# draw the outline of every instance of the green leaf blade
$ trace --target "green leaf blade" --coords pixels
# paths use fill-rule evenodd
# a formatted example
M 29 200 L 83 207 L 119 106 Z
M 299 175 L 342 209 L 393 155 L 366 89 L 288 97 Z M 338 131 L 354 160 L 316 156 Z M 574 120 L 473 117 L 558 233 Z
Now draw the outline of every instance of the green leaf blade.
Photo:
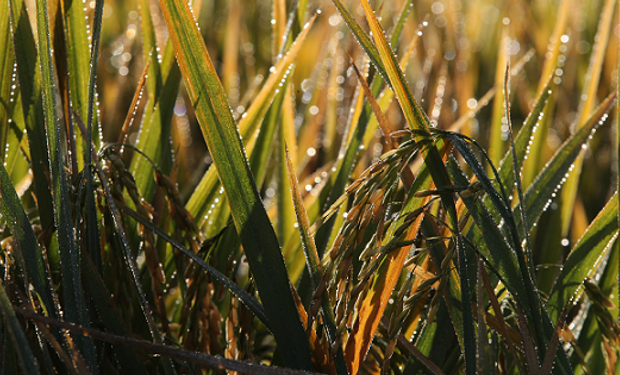
M 81 280 L 80 254 L 75 242 L 75 236 L 72 219 L 71 202 L 69 195 L 69 183 L 66 176 L 64 154 L 61 147 L 60 128 L 56 109 L 51 48 L 49 34 L 48 4 L 46 0 L 41 0 L 37 5 L 38 51 L 40 59 L 42 98 L 44 121 L 47 132 L 49 156 L 48 160 L 51 173 L 51 178 L 57 235 L 61 258 L 62 284 L 64 291 L 64 308 L 67 319 L 85 326 L 89 326 L 89 318 Z M 85 337 L 77 336 L 76 340 L 81 353 L 87 358 L 96 358 L 96 353 L 93 340 Z M 95 366 L 91 361 L 90 366 Z
M 45 170 L 48 163 L 48 150 L 44 124 L 43 110 L 41 98 L 41 80 L 39 58 L 32 28 L 23 0 L 10 0 L 9 5 L 12 29 L 13 42 L 22 104 L 23 116 L 30 148 L 31 166 L 33 173 L 35 190 L 37 195 L 42 227 L 46 229 L 52 226 L 54 217 L 52 201 Z
M 583 281 L 594 274 L 604 258 L 606 253 L 611 249 L 611 243 L 618 233 L 618 193 L 616 192 L 601 211 L 572 250 L 565 263 L 554 285 L 546 306 L 551 318 L 556 322 L 565 305 L 576 300 L 576 294 L 582 289 Z
M 313 369 L 309 346 L 292 293 L 282 255 L 279 249 L 278 241 L 262 203 L 249 167 L 242 142 L 227 101 L 221 84 L 209 57 L 199 30 L 187 3 L 168 0 L 161 0 L 161 4 L 172 39 L 191 102 L 194 108 L 229 202 L 234 222 L 242 242 L 262 300 L 269 319 L 272 323 L 272 329 L 285 363 L 290 367 L 309 370 Z

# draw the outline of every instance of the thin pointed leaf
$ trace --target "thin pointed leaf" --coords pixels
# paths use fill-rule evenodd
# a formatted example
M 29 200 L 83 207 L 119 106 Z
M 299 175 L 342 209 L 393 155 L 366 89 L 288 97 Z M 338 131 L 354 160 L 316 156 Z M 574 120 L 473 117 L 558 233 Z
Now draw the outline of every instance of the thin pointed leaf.
M 42 227 L 46 229 L 51 227 L 54 222 L 54 216 L 51 193 L 48 184 L 46 173 L 48 166 L 48 150 L 44 124 L 44 119 L 41 95 L 41 79 L 39 58 L 29 18 L 23 0 L 10 0 L 9 4 L 12 29 L 13 43 L 15 50 L 17 69 L 22 102 L 23 116 L 27 131 L 28 141 L 30 147 L 31 165 L 33 172 L 34 184 Z
M 490 126 L 489 155 L 492 162 L 496 165 L 500 160 L 506 148 L 503 128 L 505 116 L 504 108 L 505 98 L 503 90 L 497 90 L 493 103 L 492 114 Z M 504 76 L 506 64 L 509 60 L 507 51 L 508 51 L 507 45 L 511 40 L 508 34 L 508 25 L 503 25 L 502 32 L 499 41 L 498 55 L 496 59 L 495 84 L 494 87 L 502 87 L 504 83 Z
M 86 14 L 84 5 L 77 1 L 61 1 L 65 41 L 66 55 L 68 74 L 69 91 L 71 101 L 70 105 L 83 119 L 87 119 L 89 115 L 90 106 L 97 104 L 89 102 L 91 61 L 91 57 L 87 24 L 88 20 Z M 86 155 L 84 147 L 88 147 L 88 143 L 84 143 L 80 131 L 75 132 L 77 155 L 80 168 L 83 168 Z M 100 139 L 100 132 L 97 127 L 92 139 L 98 146 Z
M 577 341 L 577 347 L 584 353 L 590 357 L 587 366 L 591 374 L 605 373 L 605 359 L 606 355 L 604 352 L 601 331 L 596 314 L 592 312 L 594 310 L 590 308 Z M 620 242 L 617 236 L 611 249 L 606 257 L 608 261 L 600 266 L 605 268 L 598 283 L 600 290 L 603 295 L 614 299 L 618 289 L 618 267 L 620 263 Z M 580 364 L 574 367 L 577 374 L 584 368 L 583 364 Z M 616 307 L 610 311 L 617 320 L 618 312 L 618 307 Z
M 557 321 L 564 306 L 570 302 L 576 301 L 577 294 L 582 289 L 583 281 L 588 277 L 592 277 L 600 265 L 606 254 L 611 248 L 611 242 L 618 234 L 618 197 L 616 192 L 601 211 L 572 250 L 563 266 L 562 270 L 558 276 L 546 305 L 551 318 Z
M 478 226 L 485 242 L 486 242 L 486 247 L 476 241 L 480 254 L 493 263 L 500 276 L 505 282 L 506 287 L 519 301 L 526 296 L 525 287 L 519 271 L 518 262 L 515 253 L 508 241 L 503 234 L 485 206 L 481 204 L 476 196 L 470 196 L 468 197 L 462 197 L 463 201 L 477 226 Z M 462 185 L 467 185 L 469 182 L 455 160 L 451 158 L 448 164 L 448 169 L 455 184 Z
M 534 269 L 534 264 L 531 245 L 530 241 L 529 230 L 527 226 L 527 217 L 525 213 L 524 197 L 520 171 L 522 165 L 517 158 L 517 154 L 514 137 L 511 117 L 510 104 L 510 63 L 507 62 L 504 78 L 504 98 L 505 102 L 504 106 L 505 110 L 505 117 L 507 121 L 510 145 L 515 182 L 521 213 L 520 218 L 523 224 L 522 237 L 524 239 L 526 260 L 531 269 Z
M 293 204 L 292 191 L 292 187 L 288 170 L 286 151 L 287 138 L 290 138 L 289 131 L 284 119 L 282 118 L 278 120 L 276 137 L 277 135 L 276 158 L 277 165 L 275 173 L 278 193 L 276 197 L 277 213 L 276 231 L 281 241 L 281 245 L 284 245 L 286 239 L 292 236 L 295 232 L 294 223 L 295 221 L 296 209 Z M 288 81 L 285 81 L 286 86 L 282 88 L 283 101 L 288 99 L 286 94 L 289 89 Z
M 558 15 L 550 41 L 551 42 L 548 48 L 549 53 L 545 55 L 545 60 L 541 75 L 543 79 L 552 75 L 557 67 L 558 58 L 562 53 L 560 49 L 562 45 L 561 36 L 565 34 L 569 17 L 573 8 L 573 0 L 562 0 L 559 6 Z M 542 163 L 541 156 L 543 150 L 550 121 L 543 117 L 538 128 L 537 133 L 542 135 L 533 138 L 530 146 L 528 157 L 523 166 L 523 186 L 528 187 L 535 177 L 539 170 Z M 553 97 L 545 112 L 549 113 L 556 103 Z M 539 96 L 543 89 L 544 81 L 540 79 L 537 91 Z M 547 40 L 544 45 L 548 45 Z
M 168 63 L 173 60 L 174 52 L 172 42 L 168 40 L 164 49 L 163 56 L 159 56 L 149 1 L 141 0 L 140 10 L 143 30 L 142 34 L 143 38 L 144 60 L 148 65 L 147 86 L 148 98 L 141 124 L 137 147 L 157 165 L 161 172 L 168 174 L 172 171 L 173 155 L 171 137 L 173 110 L 178 94 L 181 75 L 176 62 Z M 142 157 L 133 157 L 130 169 L 135 179 L 138 190 L 143 198 L 147 201 L 151 201 L 156 188 L 156 183 L 153 178 L 154 170 L 150 161 Z
M 391 135 L 392 132 L 389 126 L 387 119 L 383 113 L 381 108 L 373 95 L 371 90 L 366 81 L 357 67 L 352 60 L 353 59 L 349 56 L 351 64 L 362 87 L 368 101 L 371 107 L 379 125 L 385 139 L 385 142 L 387 147 L 387 151 L 393 147 L 393 141 Z
M 249 156 L 253 153 L 255 134 L 258 128 L 261 124 L 275 96 L 278 89 L 278 85 L 287 77 L 293 63 L 302 47 L 312 24 L 316 16 L 309 21 L 309 26 L 304 28 L 288 51 L 270 71 L 270 75 L 264 83 L 260 91 L 248 109 L 244 114 L 238 124 L 240 137 L 244 140 L 246 148 L 246 152 Z M 217 177 L 217 171 L 213 168 L 209 168 L 196 188 L 186 205 L 187 210 L 196 218 L 198 226 L 201 227 L 205 221 L 205 217 L 207 212 L 215 200 L 222 196 L 222 192 L 220 192 L 220 183 Z M 218 232 L 221 228 L 214 228 Z
M 333 0 L 334 5 L 335 4 L 350 30 L 351 30 L 360 44 L 380 73 L 386 82 L 390 83 L 378 50 L 374 45 L 369 35 L 365 32 L 339 0 Z
M 143 47 L 143 55 L 144 61 L 148 63 L 148 75 L 147 79 L 148 91 L 148 99 L 151 106 L 154 106 L 161 92 L 163 83 L 160 65 L 160 59 L 158 47 L 157 47 L 155 31 L 151 15 L 150 5 L 148 0 L 140 0 L 139 4 L 142 32 L 141 32 Z
M 236 229 L 239 234 L 269 320 L 278 324 L 272 324 L 273 332 L 285 362 L 290 367 L 310 370 L 314 367 L 311 361 L 310 349 L 290 287 L 290 284 L 276 235 L 266 213 L 249 168 L 242 142 L 220 82 L 216 73 L 188 4 L 169 0 L 162 0 L 161 5 L 176 53 L 180 69 L 184 78 L 187 90 L 228 199 Z
M 160 97 L 153 103 L 148 99 L 146 113 L 141 124 L 140 135 L 136 147 L 142 151 L 150 160 L 136 154 L 132 160 L 131 171 L 134 176 L 138 190 L 143 198 L 147 201 L 151 201 L 156 188 L 156 183 L 153 177 L 154 171 L 151 159 L 163 174 L 168 174 L 172 171 L 173 155 L 171 136 L 173 109 L 177 96 L 181 75 L 177 66 L 173 65 L 166 81 Z
M 94 262 L 101 271 L 102 265 L 99 229 L 91 169 L 92 161 L 92 148 L 99 146 L 101 130 L 97 125 L 93 133 L 93 124 L 99 125 L 97 119 L 96 82 L 100 40 L 102 24 L 103 0 L 97 0 L 93 20 L 92 44 L 89 57 L 86 53 L 87 47 L 77 44 L 78 50 L 74 52 L 81 71 L 78 84 L 79 95 L 85 95 L 84 87 L 88 88 L 88 98 L 86 111 L 82 106 L 81 117 L 86 112 L 87 128 L 82 156 L 87 173 L 85 186 L 86 202 L 86 241 L 89 253 Z M 100 360 L 95 353 L 89 351 L 83 354 L 91 370 L 96 373 Z M 72 10 L 71 18 L 84 17 L 84 11 Z M 82 71 L 90 69 L 87 82 Z M 82 35 L 75 37 L 80 40 L 86 36 Z M 83 30 L 81 23 L 78 32 Z M 79 98 L 81 103 L 86 96 Z M 82 134 L 78 130 L 77 135 Z
M 552 92 L 553 84 L 553 75 L 547 79 L 545 86 L 536 100 L 532 110 L 528 115 L 523 125 L 517 135 L 515 140 L 516 158 L 520 165 L 522 166 L 528 151 L 528 144 L 544 113 L 543 111 Z M 501 161 L 498 169 L 498 173 L 504 187 L 511 187 L 515 185 L 515 180 L 514 165 L 512 155 L 512 148 L 506 154 Z M 490 203 L 490 198 L 486 197 L 487 203 Z
M 286 165 L 290 182 L 293 203 L 302 245 L 313 289 L 316 290 L 323 279 L 323 273 L 320 261 L 314 240 L 309 231 L 310 225 L 303 201 L 300 193 L 295 171 L 288 149 L 285 149 L 286 157 Z M 323 311 L 331 353 L 335 352 L 334 351 L 333 345 L 340 342 L 336 336 L 336 325 L 332 307 L 328 295 L 325 291 L 321 297 L 322 311 Z M 338 374 L 343 375 L 349 374 L 348 373 L 343 354 L 342 347 L 336 348 L 335 363 Z
M 603 64 L 607 56 L 607 46 L 611 30 L 614 24 L 614 9 L 617 1 L 613 0 L 606 0 L 602 10 L 598 29 L 594 41 L 593 51 L 586 76 L 586 83 L 582 93 L 581 98 L 586 98 L 580 104 L 577 129 L 588 125 L 591 112 L 594 108 L 597 97 Z M 584 157 L 582 153 L 575 161 L 573 165 L 573 172 L 568 177 L 562 192 L 562 204 L 561 208 L 562 218 L 562 235 L 567 236 L 573 214 L 574 204 L 575 200 Z
M 292 193 L 292 199 L 294 204 L 295 214 L 297 218 L 298 227 L 302 245 L 306 259 L 306 262 L 314 288 L 316 288 L 320 282 L 322 277 L 322 272 L 320 260 L 314 241 L 309 231 L 310 224 L 308 218 L 299 189 L 295 170 L 292 164 L 288 148 L 285 148 L 286 161 L 286 165 Z
M 571 172 L 575 161 L 584 146 L 598 126 L 600 126 L 613 106 L 616 97 L 614 92 L 607 97 L 606 99 L 589 118 L 587 123 L 562 145 L 536 179 L 525 193 L 525 205 L 530 227 L 534 225 L 549 205 L 557 192 Z M 521 210 L 517 207 L 516 209 L 518 225 L 521 225 L 518 213 Z
M 49 157 L 49 162 L 55 214 L 54 218 L 57 228 L 57 234 L 61 257 L 62 283 L 64 294 L 63 305 L 67 320 L 87 326 L 89 321 L 85 298 L 82 289 L 80 259 L 80 254 L 75 242 L 68 182 L 65 169 L 65 158 L 61 147 L 60 130 L 56 108 L 51 50 L 49 35 L 49 23 L 47 11 L 48 4 L 46 0 L 41 0 L 37 5 L 38 50 L 41 63 L 41 84 L 45 126 L 47 130 Z M 91 339 L 79 337 L 76 341 L 81 353 L 88 358 L 96 358 L 94 343 Z
M 15 58 L 12 47 L 9 16 L 0 18 L 0 124 L 3 124 L 0 130 L 0 161 L 4 161 L 6 157 L 6 147 L 9 137 L 9 132 L 11 128 L 9 120 L 14 104 L 14 88 L 12 87 L 15 83 L 12 77 L 14 60 Z M 9 15 L 9 1 L 3 1 L 0 5 L 0 14 Z

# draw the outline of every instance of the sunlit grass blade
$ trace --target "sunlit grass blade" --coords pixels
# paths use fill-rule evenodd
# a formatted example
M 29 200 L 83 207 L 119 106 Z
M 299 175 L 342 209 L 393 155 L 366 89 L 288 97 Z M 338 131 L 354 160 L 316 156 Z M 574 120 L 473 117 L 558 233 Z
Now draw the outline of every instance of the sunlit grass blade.
M 605 372 L 605 361 L 606 354 L 604 350 L 603 339 L 596 314 L 591 307 L 588 311 L 584 311 L 587 315 L 575 344 L 581 352 L 585 354 L 589 360 L 587 364 L 588 369 L 591 374 L 601 373 Z M 618 267 L 620 263 L 620 242 L 616 236 L 612 247 L 605 256 L 607 263 L 601 263 L 601 267 L 605 268 L 599 281 L 598 286 L 603 297 L 614 300 L 614 294 L 617 293 L 617 283 Z M 582 373 L 585 366 L 580 363 L 575 366 L 575 373 Z M 618 313 L 618 306 L 608 310 L 617 319 Z M 575 352 L 572 357 L 579 357 Z
M 288 51 L 273 68 L 270 74 L 252 103 L 239 122 L 239 133 L 245 144 L 247 154 L 252 155 L 254 146 L 255 134 L 262 122 L 275 96 L 280 83 L 288 76 L 292 65 L 302 47 L 315 18 L 312 18 L 296 39 Z M 203 226 L 207 212 L 215 200 L 221 197 L 220 185 L 215 168 L 208 169 L 185 206 L 196 219 L 199 227 Z M 212 227 L 217 232 L 222 228 Z
M 25 135 L 25 126 L 23 116 L 21 101 L 21 94 L 17 90 L 14 94 L 13 103 L 9 102 L 10 116 L 6 123 L 5 129 L 6 133 L 5 141 L 4 145 L 5 149 L 5 153 L 3 157 L 3 162 L 7 168 L 7 171 L 16 182 L 21 176 L 29 173 L 28 168 L 19 166 L 18 164 L 26 164 L 30 157 L 27 139 Z M 17 177 L 14 173 L 19 175 Z
M 276 59 L 275 58 L 282 47 L 283 41 L 283 37 L 285 36 L 286 22 L 286 2 L 282 0 L 272 0 L 271 3 L 272 7 L 271 30 L 271 41 L 272 45 L 271 52 L 272 58 Z
M 294 166 L 292 165 L 291 158 L 288 148 L 285 147 L 286 165 L 292 193 L 292 198 L 299 231 L 306 261 L 311 280 L 313 284 L 313 288 L 316 288 L 321 281 L 322 275 L 321 265 L 317 250 L 309 231 L 310 226 L 308 218 L 299 189 Z
M 285 101 L 292 101 L 288 79 L 283 83 L 287 85 L 281 88 L 283 97 L 280 103 L 280 112 L 281 117 L 278 119 L 276 135 L 277 142 L 275 159 L 277 164 L 275 173 L 275 177 L 277 186 L 277 194 L 276 199 L 277 209 L 276 232 L 279 236 L 281 245 L 284 245 L 286 239 L 292 236 L 295 231 L 294 227 L 296 210 L 293 204 L 292 193 L 293 186 L 291 185 L 290 174 L 288 170 L 287 155 L 287 151 L 286 147 L 290 139 L 295 137 L 291 132 L 291 128 L 288 119 L 284 118 L 283 108 Z M 294 124 L 292 130 L 294 133 Z M 296 147 L 296 144 L 291 145 Z
M 181 80 L 181 74 L 175 59 L 172 42 L 168 39 L 161 55 L 156 40 L 156 32 L 152 18 L 160 15 L 153 15 L 148 1 L 141 1 L 140 11 L 142 16 L 144 60 L 148 70 L 146 78 L 148 100 L 144 108 L 144 114 L 141 120 L 139 136 L 137 146 L 151 161 L 142 157 L 136 157 L 132 158 L 130 169 L 135 179 L 136 185 L 141 196 L 150 203 L 156 190 L 156 184 L 153 177 L 154 173 L 152 162 L 165 174 L 171 173 L 174 159 L 171 137 L 174 109 L 179 92 L 179 87 Z M 192 1 L 192 6 L 195 12 L 200 12 L 202 1 Z M 134 119 L 136 112 L 132 107 L 127 115 Z
M 495 95 L 493 103 L 493 110 L 490 127 L 489 154 L 491 161 L 497 166 L 506 149 L 505 144 L 505 131 L 504 92 L 498 89 Z M 503 86 L 504 82 L 504 73 L 506 64 L 509 60 L 508 52 L 508 44 L 511 40 L 508 34 L 508 25 L 503 25 L 502 32 L 499 41 L 498 55 L 496 60 L 495 83 L 494 87 L 498 88 Z
M 145 155 L 152 160 L 163 173 L 170 174 L 173 162 L 173 153 L 171 139 L 173 108 L 177 99 L 181 75 L 174 59 L 174 51 L 171 41 L 168 40 L 161 56 L 156 42 L 155 29 L 153 23 L 151 9 L 148 1 L 141 1 L 140 9 L 143 29 L 144 57 L 145 62 L 148 66 L 147 83 L 147 102 L 145 106 L 145 112 L 140 125 L 140 131 L 137 146 Z M 135 179 L 138 190 L 143 198 L 150 202 L 156 189 L 156 185 L 153 176 L 153 166 L 149 160 L 139 156 L 133 158 L 130 168 Z M 135 116 L 135 111 L 127 115 Z
M 267 113 L 262 126 L 254 144 L 254 149 L 249 158 L 249 164 L 257 186 L 258 187 L 262 186 L 265 182 L 266 178 L 270 177 L 268 173 L 278 171 L 271 171 L 267 169 L 269 160 L 278 152 L 278 146 L 274 147 L 274 136 L 280 125 L 278 114 L 277 105 L 283 97 L 276 97 L 274 103 L 274 108 Z M 206 226 L 205 231 L 208 238 L 218 233 L 217 228 L 223 228 L 231 222 L 230 211 L 223 188 L 219 187 L 219 179 L 218 184 L 219 191 L 213 191 L 210 197 L 215 197 L 206 215 L 202 218 Z M 280 241 L 287 241 L 282 237 L 280 227 L 276 223 L 276 232 Z M 279 203 L 282 199 L 277 196 L 276 205 L 279 211 Z M 293 226 L 292 222 L 288 221 L 283 226 Z M 284 216 L 289 218 L 292 211 Z M 273 216 L 272 219 L 279 220 Z M 292 275 L 290 268 L 289 275 Z M 287 262 L 287 267 L 291 265 Z M 290 234 L 294 235 L 294 231 Z
M 323 277 L 323 271 L 314 240 L 311 236 L 309 230 L 310 226 L 308 218 L 300 192 L 294 167 L 288 149 L 285 149 L 286 157 L 286 165 L 290 182 L 292 196 L 299 232 L 308 270 L 312 284 L 312 288 L 316 291 L 319 287 L 320 283 L 324 282 Z M 322 310 L 331 353 L 335 353 L 335 364 L 338 374 L 343 375 L 349 374 L 348 372 L 343 354 L 342 347 L 333 348 L 333 344 L 341 342 L 337 338 L 336 325 L 332 307 L 327 293 L 323 292 L 321 299 Z
M 539 50 L 541 55 L 547 51 L 551 53 L 545 53 L 545 60 L 540 77 L 542 77 L 538 84 L 537 95 L 541 94 L 545 83 L 544 79 L 551 76 L 557 67 L 558 59 L 562 53 L 560 49 L 563 43 L 561 36 L 565 34 L 570 14 L 573 7 L 573 0 L 563 0 L 559 5 L 558 15 L 555 24 L 553 32 L 546 50 L 542 51 Z M 550 122 L 547 118 L 543 118 L 540 122 L 537 131 L 538 136 L 532 138 L 532 142 L 527 160 L 523 166 L 523 185 L 527 188 L 534 179 L 544 161 L 540 159 L 545 145 L 545 141 Z M 544 112 L 549 113 L 554 106 L 555 101 L 552 96 L 550 104 Z M 544 45 L 547 45 L 547 40 L 544 40 Z
M 148 66 L 148 75 L 147 79 L 148 91 L 148 99 L 151 109 L 155 104 L 161 92 L 163 84 L 162 76 L 161 72 L 159 50 L 156 41 L 155 29 L 153 24 L 149 1 L 145 0 L 140 0 L 139 7 L 141 16 L 142 38 L 143 58 Z
M 14 97 L 13 92 L 15 90 L 10 87 L 14 84 L 12 81 L 13 66 L 15 57 L 13 52 L 13 48 L 11 38 L 9 17 L 3 17 L 0 20 L 0 108 L 0 124 L 4 124 L 0 130 L 0 160 L 4 161 L 6 157 L 5 152 L 5 148 L 8 142 L 10 127 L 8 122 L 12 109 L 14 105 L 13 101 Z M 8 1 L 4 1 L 0 6 L 0 14 L 9 15 L 9 5 Z
M 0 282 L 0 305 L 4 319 L 5 332 L 8 332 L 13 343 L 13 349 L 17 354 L 19 366 L 24 374 L 39 374 L 40 372 L 34 356 L 30 348 L 29 342 L 13 310 L 13 307 L 6 293 L 3 282 Z
M 577 124 L 576 129 L 586 126 L 592 111 L 595 107 L 603 65 L 605 61 L 608 42 L 613 25 L 615 5 L 618 1 L 610 0 L 606 0 L 602 10 L 597 33 L 594 40 L 594 44 L 585 84 L 582 92 Z M 573 171 L 566 181 L 562 193 L 562 204 L 561 208 L 562 218 L 562 236 L 566 238 L 573 215 L 573 210 L 584 157 L 582 153 L 574 162 Z
M 565 304 L 574 302 L 582 289 L 582 284 L 585 279 L 594 275 L 606 254 L 611 248 L 611 242 L 617 234 L 618 228 L 617 212 L 618 208 L 618 198 L 616 193 L 610 199 L 606 205 L 589 227 L 580 240 L 571 251 L 555 284 L 546 305 L 552 319 L 558 319 Z
M 31 158 L 31 167 L 33 171 L 34 183 L 42 226 L 45 230 L 54 224 L 53 202 L 48 183 L 46 173 L 48 166 L 48 158 L 47 140 L 45 132 L 44 121 L 43 109 L 41 97 L 41 79 L 39 58 L 29 18 L 23 0 L 10 0 L 9 5 L 12 30 L 13 42 L 22 103 L 24 121 L 26 126 Z
M 140 136 L 137 143 L 137 148 L 141 150 L 150 160 L 135 154 L 132 160 L 131 170 L 136 182 L 136 186 L 145 200 L 151 201 L 157 185 L 153 177 L 154 171 L 150 159 L 164 174 L 170 174 L 173 162 L 173 155 L 172 144 L 170 136 L 172 125 L 173 109 L 176 99 L 181 77 L 177 67 L 173 66 L 164 86 L 161 95 L 154 104 L 148 101 L 145 115 L 142 122 Z M 135 116 L 135 112 L 127 115 Z
M 365 79 L 357 67 L 352 60 L 352 59 L 349 55 L 349 59 L 353 68 L 362 87 L 365 95 L 373 111 L 373 112 L 385 139 L 386 151 L 389 151 L 394 145 L 391 135 L 392 131 L 389 126 L 388 122 L 372 92 Z
M 528 142 L 530 142 L 531 137 L 539 122 L 544 113 L 543 111 L 552 92 L 553 84 L 553 76 L 550 76 L 547 80 L 540 95 L 538 96 L 532 109 L 518 133 L 515 139 L 516 159 L 519 163 L 522 167 L 528 150 Z M 498 171 L 503 186 L 507 187 L 511 187 L 515 185 L 515 179 L 514 166 L 512 152 L 510 148 L 499 164 Z M 487 202 L 490 202 L 490 198 L 486 197 Z
M 84 119 L 88 119 L 90 109 L 90 105 L 97 105 L 89 102 L 89 94 L 91 82 L 90 78 L 91 74 L 91 56 L 89 31 L 87 27 L 88 20 L 86 14 L 84 5 L 74 1 L 69 2 L 65 1 L 61 1 L 62 16 L 63 20 L 66 55 L 66 60 L 68 75 L 68 87 L 70 95 L 71 107 Z M 83 168 L 86 154 L 84 147 L 88 147 L 89 143 L 84 142 L 80 132 L 74 132 L 76 140 L 76 149 L 79 169 Z M 100 142 L 100 132 L 97 126 L 92 139 L 98 146 Z
M 162 0 L 161 4 L 175 49 L 180 68 L 185 80 L 187 90 L 216 167 L 221 182 L 227 196 L 234 222 L 240 237 L 269 320 L 278 323 L 271 326 L 285 363 L 290 367 L 309 370 L 313 369 L 309 345 L 292 294 L 288 277 L 276 235 L 266 213 L 249 168 L 241 139 L 220 82 L 211 61 L 189 6 L 169 0 Z
M 260 127 L 253 150 L 249 157 L 250 164 L 257 186 L 262 186 L 267 176 L 267 169 L 269 159 L 276 150 L 274 148 L 275 136 L 281 125 L 278 123 L 282 115 L 282 107 L 286 98 L 283 91 L 274 98 L 271 106 L 267 112 Z M 289 85 L 288 82 L 284 84 Z
M 335 4 L 350 30 L 351 30 L 360 44 L 368 55 L 372 62 L 376 65 L 378 70 L 385 80 L 389 84 L 389 80 L 378 51 L 376 47 L 375 48 L 370 37 L 355 20 L 349 12 L 339 0 L 333 0 L 334 5 Z
M 551 202 L 558 189 L 570 174 L 576 159 L 591 136 L 593 131 L 604 122 L 616 99 L 615 92 L 612 92 L 605 100 L 592 114 L 585 125 L 581 127 L 578 131 L 561 146 L 546 166 L 540 173 L 536 179 L 525 193 L 524 200 L 530 227 L 535 224 Z M 519 215 L 517 215 L 518 225 L 521 225 Z M 521 208 L 517 207 L 515 212 L 518 214 Z
M 513 131 L 510 106 L 510 64 L 508 60 L 506 67 L 504 78 L 504 99 L 505 117 L 508 128 L 508 137 L 510 142 L 510 146 L 514 175 L 514 179 L 521 212 L 520 218 L 522 223 L 522 238 L 526 260 L 529 264 L 530 268 L 534 269 L 534 262 L 530 240 L 529 231 L 527 224 L 527 217 L 525 213 L 525 209 L 523 189 L 520 172 L 522 163 L 518 160 Z
M 395 93 L 408 124 L 412 130 L 414 139 L 419 142 L 428 142 L 429 144 L 421 149 L 436 187 L 440 189 L 445 185 L 449 185 L 447 173 L 437 147 L 429 132 L 430 124 L 428 117 L 413 97 L 403 73 L 397 62 L 393 51 L 368 1 L 362 0 L 362 5 L 376 44 L 370 47 L 380 56 L 380 62 L 372 63 L 385 66 L 386 79 Z M 456 214 L 454 210 L 454 203 L 449 193 L 444 193 L 441 197 L 451 221 L 456 222 Z

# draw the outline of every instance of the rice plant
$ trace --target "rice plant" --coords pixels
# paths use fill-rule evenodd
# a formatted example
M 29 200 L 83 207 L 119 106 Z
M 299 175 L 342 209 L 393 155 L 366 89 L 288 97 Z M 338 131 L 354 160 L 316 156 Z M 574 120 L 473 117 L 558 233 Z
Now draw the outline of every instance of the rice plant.
M 249 374 L 620 374 L 618 155 L 618 69 L 620 17 L 614 1 L 368 0 L 177 1 L 171 0 L 89 1 L 0 1 L 0 283 L 0 372 L 10 374 L 152 374 L 240 373 Z

